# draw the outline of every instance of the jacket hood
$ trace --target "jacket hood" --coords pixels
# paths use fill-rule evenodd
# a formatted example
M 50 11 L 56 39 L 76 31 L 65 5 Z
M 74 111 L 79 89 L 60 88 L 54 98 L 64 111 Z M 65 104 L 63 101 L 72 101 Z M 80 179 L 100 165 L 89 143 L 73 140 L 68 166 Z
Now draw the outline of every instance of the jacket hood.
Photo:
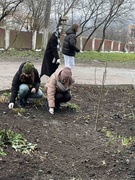
M 69 28 L 66 32 L 67 35 L 72 34 L 76 34 L 76 32 L 71 28 L 73 27 Z
M 60 68 L 56 69 L 56 70 L 54 74 L 55 79 L 58 80 L 59 78 L 60 73 L 63 69 L 64 68 Z
M 67 67 L 64 68 L 60 68 L 56 69 L 56 71 L 51 75 L 53 76 L 50 76 L 49 80 L 48 78 L 48 83 L 50 78 L 52 79 L 52 78 L 56 80 L 59 80 L 59 76 L 62 71 L 67 69 Z M 72 76 L 72 73 L 69 73 L 70 76 L 74 79 Z M 47 82 L 46 85 L 47 87 Z M 73 81 L 74 83 L 74 80 Z

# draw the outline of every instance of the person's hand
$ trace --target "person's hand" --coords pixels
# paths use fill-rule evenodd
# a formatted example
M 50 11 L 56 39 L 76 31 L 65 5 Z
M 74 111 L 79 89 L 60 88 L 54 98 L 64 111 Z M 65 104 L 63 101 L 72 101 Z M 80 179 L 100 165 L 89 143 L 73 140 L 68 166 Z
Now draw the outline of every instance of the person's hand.
M 54 112 L 54 108 L 49 108 L 50 115 L 51 113 L 53 116 Z
M 83 53 L 82 49 L 81 51 L 80 49 L 80 53 Z
M 33 87 L 31 90 L 31 93 L 35 93 L 36 91 L 35 87 L 34 89 Z
M 60 64 L 61 63 L 60 59 L 57 59 L 56 64 Z
M 14 105 L 14 103 L 10 102 L 12 103 L 9 103 L 8 107 L 9 109 L 13 109 Z

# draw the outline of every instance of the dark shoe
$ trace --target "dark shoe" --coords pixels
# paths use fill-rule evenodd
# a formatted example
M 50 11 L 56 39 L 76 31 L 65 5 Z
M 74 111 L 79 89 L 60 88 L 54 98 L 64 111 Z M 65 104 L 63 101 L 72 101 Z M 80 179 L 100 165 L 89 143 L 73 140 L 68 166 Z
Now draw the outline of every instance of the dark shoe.
M 17 102 L 18 107 L 21 108 L 25 107 L 26 103 L 27 102 L 23 99 L 18 99 Z
M 61 106 L 59 105 L 61 104 L 57 104 L 56 106 L 55 104 L 55 111 L 59 111 Z
M 22 100 L 25 107 L 26 105 L 29 106 L 30 104 L 29 100 L 28 102 L 28 97 L 26 97 L 23 99 Z

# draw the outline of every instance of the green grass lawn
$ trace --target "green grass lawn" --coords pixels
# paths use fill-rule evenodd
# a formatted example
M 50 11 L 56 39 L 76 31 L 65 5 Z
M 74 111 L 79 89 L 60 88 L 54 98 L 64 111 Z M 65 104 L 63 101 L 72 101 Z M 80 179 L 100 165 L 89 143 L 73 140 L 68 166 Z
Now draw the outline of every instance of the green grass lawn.
M 78 59 L 80 63 L 81 62 L 90 62 L 92 60 L 96 60 L 110 62 L 135 62 L 135 53 L 126 53 L 110 52 L 98 52 L 89 51 L 81 53 L 76 53 L 75 59 Z M 0 56 L 1 58 L 10 57 L 27 57 L 37 59 L 43 59 L 44 52 L 42 51 L 21 51 L 11 50 L 7 52 L 5 51 L 0 51 Z M 63 59 L 63 56 L 61 56 L 61 59 Z
M 77 59 L 81 59 L 87 61 L 96 60 L 110 62 L 131 62 L 135 61 L 135 53 L 120 53 L 116 52 L 118 53 L 114 52 L 96 52 L 89 51 L 82 53 L 78 53 L 76 56 Z

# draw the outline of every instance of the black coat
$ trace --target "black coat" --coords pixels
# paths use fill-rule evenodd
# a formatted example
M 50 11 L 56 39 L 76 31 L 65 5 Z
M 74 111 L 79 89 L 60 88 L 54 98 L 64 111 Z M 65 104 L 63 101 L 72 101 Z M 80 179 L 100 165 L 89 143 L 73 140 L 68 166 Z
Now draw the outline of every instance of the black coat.
M 21 64 L 18 70 L 13 78 L 11 91 L 11 95 L 10 102 L 16 103 L 15 102 L 15 100 L 18 94 L 19 87 L 21 84 L 25 84 L 20 80 L 20 77 L 22 73 L 22 69 L 24 65 L 26 62 L 25 62 Z M 40 84 L 40 79 L 39 74 L 37 70 L 37 69 L 34 68 L 34 81 L 31 88 L 35 88 L 36 90 L 37 91 L 38 91 Z
M 80 49 L 76 47 L 76 41 L 77 43 L 76 36 L 76 32 L 71 28 L 69 28 L 66 32 L 66 36 L 65 36 L 62 49 L 62 53 L 65 55 L 71 56 L 75 56 L 75 53 L 80 51 Z
M 59 64 L 56 64 L 57 59 L 60 59 L 57 48 L 58 42 L 58 37 L 56 37 L 54 33 L 53 33 L 48 42 L 47 45 L 44 56 L 41 68 L 41 72 L 40 77 L 44 75 L 44 74 L 48 76 L 50 76 L 54 73 L 57 68 L 58 68 Z M 55 63 L 52 63 L 52 62 L 55 57 Z

